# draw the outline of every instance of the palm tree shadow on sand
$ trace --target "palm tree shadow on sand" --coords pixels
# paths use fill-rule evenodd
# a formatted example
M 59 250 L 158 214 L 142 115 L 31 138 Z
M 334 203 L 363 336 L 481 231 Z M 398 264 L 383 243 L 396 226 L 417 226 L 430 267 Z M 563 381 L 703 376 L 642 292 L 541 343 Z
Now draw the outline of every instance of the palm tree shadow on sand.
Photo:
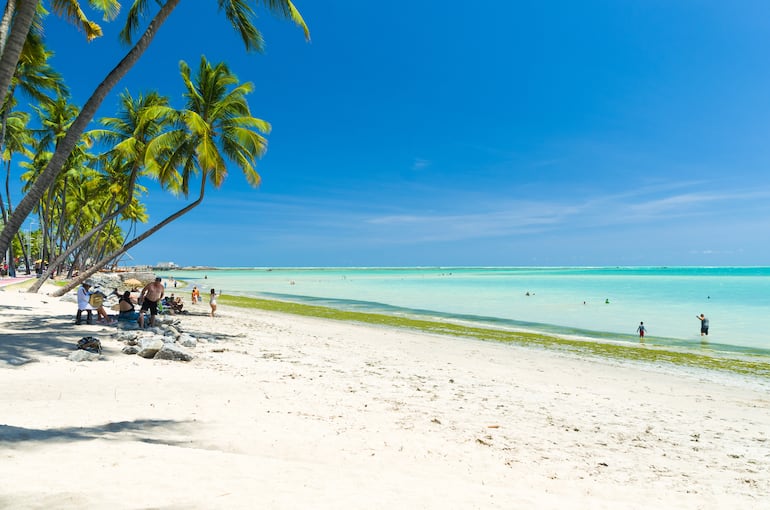
M 65 427 L 46 429 L 38 429 L 21 427 L 5 424 L 0 424 L 0 445 L 17 444 L 27 442 L 60 442 L 87 441 L 96 439 L 130 441 L 169 445 L 189 445 L 189 441 L 181 441 L 162 439 L 162 433 L 180 434 L 186 431 L 191 422 L 186 421 L 140 419 L 130 421 L 110 422 L 100 425 L 88 427 Z
M 79 339 L 85 336 L 105 337 L 114 333 L 114 328 L 99 326 L 79 326 L 74 323 L 74 313 L 46 316 L 36 316 L 32 317 L 23 313 L 26 307 L 7 307 L 3 316 L 3 328 L 6 332 L 0 334 L 0 369 L 20 365 L 46 355 L 55 355 L 65 357 L 75 350 Z

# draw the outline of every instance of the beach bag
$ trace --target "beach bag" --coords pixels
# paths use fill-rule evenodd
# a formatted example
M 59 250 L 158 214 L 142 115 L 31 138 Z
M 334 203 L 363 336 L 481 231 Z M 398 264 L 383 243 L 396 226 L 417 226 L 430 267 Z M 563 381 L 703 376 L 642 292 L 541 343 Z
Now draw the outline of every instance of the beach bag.
M 89 300 L 89 304 L 94 307 L 97 308 L 103 305 L 104 297 L 101 293 L 95 293 L 90 295 Z
M 84 337 L 79 340 L 77 344 L 77 349 L 85 350 L 89 352 L 101 354 L 102 348 L 100 340 L 94 337 Z

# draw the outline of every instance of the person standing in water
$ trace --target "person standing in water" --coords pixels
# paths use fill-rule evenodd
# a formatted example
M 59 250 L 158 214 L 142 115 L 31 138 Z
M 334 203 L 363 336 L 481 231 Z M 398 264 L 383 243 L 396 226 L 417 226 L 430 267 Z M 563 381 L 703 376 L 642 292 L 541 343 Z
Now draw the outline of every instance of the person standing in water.
M 640 322 L 640 324 L 637 329 L 637 331 L 639 334 L 640 339 L 643 339 L 645 335 L 646 330 L 643 322 Z
M 701 322 L 701 336 L 708 336 L 709 328 L 709 319 L 704 316 L 704 314 L 700 314 L 700 316 L 696 316 Z

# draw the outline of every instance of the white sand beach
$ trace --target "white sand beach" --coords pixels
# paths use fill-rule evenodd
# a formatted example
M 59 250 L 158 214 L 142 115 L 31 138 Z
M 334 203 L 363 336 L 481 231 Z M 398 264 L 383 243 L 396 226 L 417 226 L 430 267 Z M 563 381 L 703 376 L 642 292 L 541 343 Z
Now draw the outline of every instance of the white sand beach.
M 486 342 L 220 306 L 218 318 L 207 317 L 208 305 L 191 306 L 193 314 L 180 317 L 182 329 L 217 341 L 197 346 L 191 363 L 154 360 L 123 354 L 111 327 L 73 325 L 75 305 L 43 294 L 33 295 L 6 287 L 0 297 L 0 509 L 143 509 L 293 509 L 646 508 L 665 509 L 769 508 L 770 494 L 770 391 L 766 383 L 736 376 L 630 363 L 579 359 L 575 356 Z M 80 363 L 67 360 L 79 338 L 97 335 L 105 349 L 101 360 Z

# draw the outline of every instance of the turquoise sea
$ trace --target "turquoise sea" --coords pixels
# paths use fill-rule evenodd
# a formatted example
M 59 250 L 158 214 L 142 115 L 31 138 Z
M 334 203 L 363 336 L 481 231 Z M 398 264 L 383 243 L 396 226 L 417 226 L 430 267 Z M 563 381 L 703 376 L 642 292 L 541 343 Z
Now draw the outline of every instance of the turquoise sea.
M 642 320 L 647 328 L 645 343 L 693 349 L 770 355 L 770 332 L 764 326 L 770 315 L 770 267 L 424 267 L 413 268 L 274 268 L 183 270 L 161 273 L 199 287 L 204 298 L 212 287 L 225 293 L 325 305 L 337 308 L 456 321 L 500 328 L 523 329 L 621 342 L 638 342 L 637 327 Z M 704 342 L 700 335 L 700 322 L 695 316 L 704 313 L 710 320 L 710 334 Z

